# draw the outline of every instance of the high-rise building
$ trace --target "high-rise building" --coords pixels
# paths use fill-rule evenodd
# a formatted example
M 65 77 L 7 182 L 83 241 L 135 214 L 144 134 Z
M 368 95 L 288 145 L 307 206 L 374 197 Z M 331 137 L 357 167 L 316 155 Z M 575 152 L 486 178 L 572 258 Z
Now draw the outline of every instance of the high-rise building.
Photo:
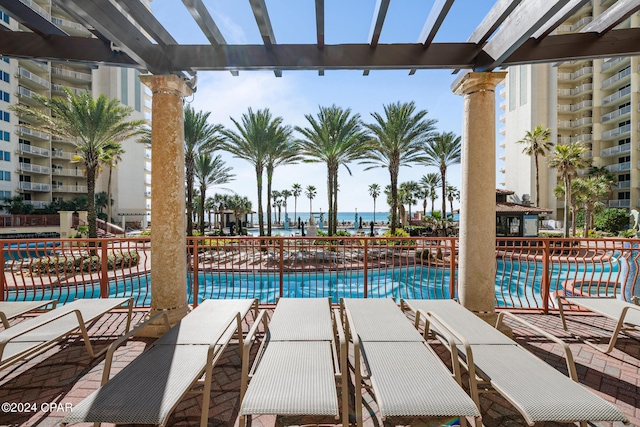
M 516 192 L 518 198 L 528 195 L 535 203 L 535 168 L 533 158 L 522 153 L 524 145 L 515 143 L 537 125 L 550 128 L 554 145 L 579 141 L 588 148 L 587 157 L 592 158 L 594 166 L 604 167 L 614 175 L 617 183 L 607 203 L 609 207 L 631 208 L 640 207 L 640 61 L 638 57 L 618 57 L 548 64 L 523 65 L 510 67 L 501 92 L 500 133 L 504 138 L 499 139 L 498 180 L 500 185 Z M 555 198 L 553 191 L 559 182 L 556 170 L 548 168 L 548 159 L 540 158 L 540 206 L 553 209 L 552 218 L 563 219 L 564 201 Z M 559 34 L 578 31 L 614 4 L 617 0 L 592 0 L 555 31 Z M 640 23 L 640 16 L 636 13 L 619 25 L 619 28 L 637 27 Z
M 20 59 L 0 58 L 0 200 L 18 195 L 35 208 L 42 208 L 57 200 L 70 200 L 75 197 L 86 196 L 87 185 L 82 163 L 74 161 L 75 146 L 72 142 L 29 129 L 23 126 L 30 119 L 17 116 L 8 106 L 19 103 L 34 107 L 38 106 L 33 96 L 55 97 L 64 95 L 63 88 L 68 88 L 75 93 L 90 91 L 93 97 L 103 94 L 133 108 L 131 119 L 150 119 L 150 109 L 149 96 L 139 81 L 139 70 L 104 66 L 90 66 L 76 63 Z M 124 152 L 111 172 L 112 217 L 118 224 L 125 221 L 142 223 L 148 220 L 150 212 L 150 179 L 151 149 L 133 139 L 122 142 Z M 90 37 L 91 33 L 83 26 L 75 22 L 50 0 L 17 0 L 25 4 L 70 35 Z M 96 182 L 96 193 L 108 190 L 109 167 L 103 167 Z M 0 24 L 12 30 L 27 30 L 0 9 Z

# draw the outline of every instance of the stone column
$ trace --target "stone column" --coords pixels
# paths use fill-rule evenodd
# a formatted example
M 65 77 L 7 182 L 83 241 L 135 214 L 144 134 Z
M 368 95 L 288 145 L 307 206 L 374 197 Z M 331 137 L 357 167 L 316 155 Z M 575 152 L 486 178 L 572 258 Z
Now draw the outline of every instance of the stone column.
M 183 107 L 183 98 L 190 95 L 191 91 L 183 80 L 175 75 L 144 75 L 139 78 L 152 92 L 152 154 L 151 206 L 152 210 L 151 265 L 152 295 L 150 316 L 160 312 L 168 312 L 171 324 L 176 323 L 188 313 L 186 280 L 187 268 L 185 200 L 184 122 Z M 141 333 L 145 336 L 158 336 L 166 331 L 161 322 L 157 322 L 156 326 L 152 325 Z
M 462 147 L 462 179 L 460 221 L 458 291 L 462 305 L 493 325 L 497 317 L 494 307 L 495 271 L 496 187 L 495 86 L 506 77 L 506 72 L 480 73 L 471 72 L 464 77 L 454 89 L 455 94 L 464 95 L 464 121 Z

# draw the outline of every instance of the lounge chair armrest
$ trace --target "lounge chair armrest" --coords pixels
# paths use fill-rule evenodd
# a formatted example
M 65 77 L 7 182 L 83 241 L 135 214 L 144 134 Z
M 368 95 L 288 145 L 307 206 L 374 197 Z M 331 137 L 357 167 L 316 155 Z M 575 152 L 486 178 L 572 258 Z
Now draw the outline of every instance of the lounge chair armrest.
M 467 368 L 469 372 L 469 376 L 475 381 L 475 365 L 473 359 L 473 354 L 471 346 L 467 339 L 448 325 L 446 321 L 433 312 L 425 312 L 422 310 L 416 310 L 416 322 L 422 316 L 425 320 L 425 336 L 427 333 L 427 329 L 434 328 L 442 337 L 446 339 L 451 353 L 453 373 L 456 380 L 459 384 L 462 384 L 461 379 L 460 358 L 459 360 L 458 349 L 455 340 L 457 339 L 465 349 Z
M 75 314 L 82 321 L 82 315 L 79 310 L 75 309 L 70 311 L 65 312 L 51 318 L 44 322 L 35 324 L 35 325 L 27 329 L 26 329 L 19 333 L 2 339 L 0 339 L 0 346 L 3 346 L 11 340 L 16 338 L 41 327 L 47 324 L 64 317 Z
M 236 330 L 241 327 L 242 320 L 241 313 L 237 312 L 231 316 L 226 324 L 222 334 L 223 335 L 235 324 L 235 328 Z M 216 347 L 220 345 L 220 341 L 217 341 L 209 344 L 208 353 L 208 363 L 211 363 L 215 352 Z
M 519 323 L 544 336 L 548 339 L 560 345 L 563 349 L 570 378 L 578 383 L 578 377 L 573 356 L 569 346 L 566 342 L 542 329 L 519 317 L 514 315 L 514 314 L 502 311 L 498 315 L 496 326 L 498 328 L 502 324 L 504 317 L 508 317 L 510 319 Z
M 248 386 L 249 376 L 249 357 L 250 349 L 255 339 L 261 321 L 264 325 L 265 331 L 266 334 L 267 326 L 267 313 L 264 309 L 259 311 L 258 315 L 256 316 L 252 325 L 243 343 L 242 356 L 241 379 L 240 401 L 241 403 Z M 257 363 L 257 356 L 255 363 Z
M 343 354 L 347 349 L 347 343 L 343 326 L 340 317 L 340 313 L 339 309 L 333 309 L 334 318 L 334 322 L 337 335 L 340 354 L 339 357 L 339 361 L 343 360 Z M 343 368 L 339 362 L 338 364 L 338 370 L 337 374 L 342 375 Z
M 125 342 L 132 336 L 145 327 L 160 317 L 164 317 L 166 328 L 167 326 L 167 332 L 171 327 L 169 317 L 167 312 L 161 312 L 156 314 L 127 332 L 112 343 L 109 346 L 106 352 L 105 361 L 101 383 L 102 386 L 109 380 L 111 367 L 112 363 L 113 355 L 117 348 Z
M 637 305 L 640 305 L 640 297 L 636 296 L 633 296 L 632 298 L 632 302 Z

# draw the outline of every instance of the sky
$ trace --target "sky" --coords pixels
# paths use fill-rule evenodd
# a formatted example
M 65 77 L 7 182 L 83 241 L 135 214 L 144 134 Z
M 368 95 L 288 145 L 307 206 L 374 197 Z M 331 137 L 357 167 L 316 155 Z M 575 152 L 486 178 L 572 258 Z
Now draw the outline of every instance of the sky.
M 454 77 L 449 70 L 420 70 L 411 77 L 406 70 L 371 71 L 370 76 L 363 76 L 361 71 L 326 71 L 323 77 L 312 71 L 283 71 L 282 78 L 276 78 L 271 71 L 241 71 L 236 78 L 228 72 L 199 71 L 197 93 L 185 100 L 197 111 L 209 111 L 211 121 L 233 129 L 230 117 L 239 120 L 249 107 L 255 109 L 269 108 L 273 116 L 281 116 L 286 125 L 307 127 L 306 114 L 317 115 L 319 106 L 338 105 L 360 115 L 364 122 L 372 123 L 371 112 L 383 113 L 383 106 L 390 103 L 415 101 L 417 109 L 428 110 L 427 118 L 435 119 L 437 132 L 453 132 L 461 136 L 463 118 L 462 97 L 452 93 L 451 87 Z M 326 0 L 325 5 L 325 44 L 367 43 L 376 0 Z M 315 2 L 311 0 L 266 0 L 277 43 L 315 43 Z M 263 44 L 248 1 L 205 0 L 205 4 L 229 44 Z M 391 2 L 380 38 L 380 43 L 416 43 L 433 3 L 433 0 L 402 0 Z M 368 192 L 369 185 L 376 182 L 383 189 L 390 181 L 388 171 L 382 168 L 367 170 L 357 163 L 348 165 L 352 175 L 342 166 L 339 173 L 338 211 L 373 211 L 373 201 Z M 464 42 L 494 4 L 493 0 L 456 0 L 436 37 L 435 42 Z M 305 163 L 276 168 L 273 180 L 273 190 L 290 189 L 295 182 L 304 187 L 314 185 L 318 190 L 313 202 L 313 211 L 327 211 L 326 166 L 321 163 Z M 208 44 L 207 39 L 180 0 L 152 0 L 152 12 L 180 44 Z M 237 178 L 224 186 L 249 199 L 257 209 L 257 188 L 254 170 L 250 163 L 220 152 Z M 431 172 L 438 172 L 436 168 L 415 165 L 400 169 L 399 182 L 414 181 Z M 448 168 L 447 181 L 461 189 L 460 165 Z M 377 212 L 389 211 L 385 198 L 379 196 L 376 207 Z M 308 198 L 298 199 L 298 211 L 307 210 Z M 208 196 L 224 190 L 213 187 L 208 189 Z M 437 199 L 436 208 L 442 203 Z

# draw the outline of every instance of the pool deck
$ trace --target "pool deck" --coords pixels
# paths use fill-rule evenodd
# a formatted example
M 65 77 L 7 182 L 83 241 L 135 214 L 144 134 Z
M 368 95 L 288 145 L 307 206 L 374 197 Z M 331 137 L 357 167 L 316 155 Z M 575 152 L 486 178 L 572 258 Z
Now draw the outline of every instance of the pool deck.
M 36 411 L 16 413 L 0 412 L 0 426 L 55 426 L 60 422 L 68 406 L 77 404 L 99 386 L 105 357 L 91 360 L 86 353 L 84 345 L 80 340 L 66 340 L 30 360 L 3 368 L 0 372 L 0 402 L 22 402 L 37 407 Z M 568 342 L 574 355 L 580 382 L 617 406 L 629 419 L 632 425 L 640 425 L 640 333 L 632 333 L 633 338 L 624 335 L 619 338 L 615 349 L 608 355 L 599 352 L 563 330 L 558 314 L 545 315 L 529 312 L 518 315 Z M 238 418 L 241 362 L 236 345 L 228 347 L 214 371 L 214 381 L 209 416 L 209 426 L 238 426 Z M 509 403 L 496 394 L 484 394 L 481 401 L 484 426 L 525 426 L 524 420 Z M 559 346 L 529 331 L 514 325 L 514 338 L 528 349 L 561 371 L 566 373 L 566 366 Z M 613 329 L 613 323 L 601 317 L 588 315 L 575 315 L 570 317 L 569 328 L 588 340 L 605 342 Z M 168 426 L 187 426 L 199 424 L 201 398 L 185 397 L 171 416 Z M 121 369 L 143 351 L 152 340 L 134 337 L 117 351 L 113 367 L 113 373 Z M 123 331 L 126 317 L 122 312 L 107 315 L 90 329 L 90 335 L 94 337 L 112 335 Z M 365 394 L 365 427 L 376 427 L 384 425 L 376 413 L 376 405 L 369 394 Z M 253 417 L 252 427 L 269 427 L 277 425 L 275 416 Z M 434 343 L 434 347 L 446 361 L 448 354 L 444 348 Z M 94 340 L 98 349 L 107 345 L 111 340 Z M 612 426 L 612 423 L 591 423 L 590 426 Z M 136 321 L 143 317 L 143 312 L 136 312 Z M 334 425 L 331 419 L 321 425 Z M 59 405 L 51 412 L 52 403 Z M 545 423 L 550 426 L 567 424 Z M 253 319 L 243 325 L 248 328 Z M 615 427 L 624 425 L 616 422 Z M 50 411 L 42 411 L 43 406 Z

